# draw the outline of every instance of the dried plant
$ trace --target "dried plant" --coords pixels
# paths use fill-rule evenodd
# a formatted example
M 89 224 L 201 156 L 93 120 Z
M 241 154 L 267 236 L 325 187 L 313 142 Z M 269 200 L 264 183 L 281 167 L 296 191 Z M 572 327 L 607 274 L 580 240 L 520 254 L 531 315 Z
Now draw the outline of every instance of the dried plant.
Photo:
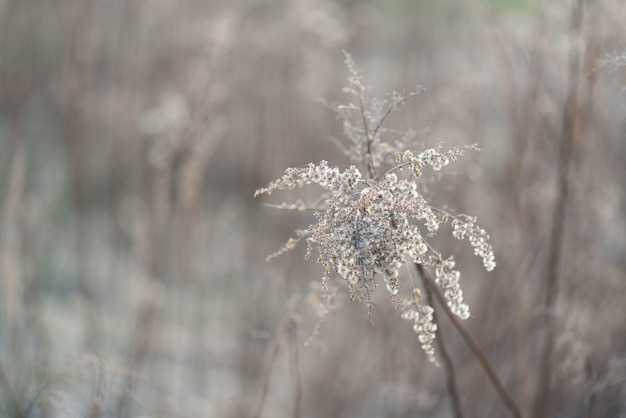
M 304 230 L 299 230 L 272 258 L 293 248 L 302 240 L 306 241 L 308 259 L 315 251 L 324 270 L 322 281 L 325 285 L 335 273 L 342 277 L 353 299 L 365 303 L 371 317 L 374 307 L 373 292 L 382 278 L 392 303 L 403 311 L 402 318 L 412 321 L 422 347 L 430 361 L 436 363 L 433 343 L 437 326 L 433 319 L 433 307 L 422 300 L 421 291 L 408 280 L 408 288 L 404 289 L 400 279 L 401 268 L 409 260 L 434 274 L 436 283 L 445 296 L 448 307 L 459 318 L 466 319 L 470 316 L 469 307 L 464 301 L 460 281 L 461 273 L 456 269 L 453 255 L 445 256 L 428 242 L 446 225 L 451 229 L 452 236 L 460 240 L 467 239 L 487 271 L 493 270 L 496 264 L 488 233 L 478 225 L 475 217 L 454 214 L 432 205 L 427 199 L 423 186 L 429 169 L 439 171 L 469 150 L 479 150 L 476 144 L 460 146 L 444 151 L 441 145 L 418 152 L 411 149 L 414 132 L 399 133 L 386 129 L 384 124 L 389 115 L 421 92 L 421 88 L 404 96 L 394 91 L 385 99 L 369 99 L 359 70 L 347 52 L 346 61 L 349 72 L 349 86 L 343 90 L 353 97 L 352 103 L 338 107 L 347 141 L 342 148 L 355 164 L 347 168 L 333 167 L 326 161 L 297 168 L 288 168 L 283 176 L 257 191 L 255 196 L 281 190 L 291 190 L 313 184 L 320 186 L 325 192 L 316 202 L 283 203 L 274 207 L 295 210 L 313 210 L 316 221 Z

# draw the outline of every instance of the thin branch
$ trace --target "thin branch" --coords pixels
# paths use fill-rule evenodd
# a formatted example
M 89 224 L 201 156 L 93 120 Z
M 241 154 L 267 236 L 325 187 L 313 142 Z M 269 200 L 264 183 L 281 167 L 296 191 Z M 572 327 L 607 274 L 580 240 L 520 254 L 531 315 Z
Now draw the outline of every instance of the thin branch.
M 366 145 L 368 160 L 368 174 L 373 178 L 377 177 L 378 174 L 374 164 L 373 158 L 372 145 L 387 117 L 395 110 L 407 101 L 425 90 L 421 87 L 418 91 L 410 93 L 410 94 L 392 103 L 387 109 L 370 134 L 366 120 L 362 98 L 359 95 L 359 101 L 365 134 L 367 142 Z
M 426 90 L 420 86 L 417 91 L 409 93 L 410 94 L 398 100 L 391 104 L 383 115 L 378 122 L 372 133 L 372 139 L 376 137 L 379 131 L 387 117 L 395 110 L 409 100 Z
M 426 285 L 425 275 L 421 274 L 422 281 L 424 282 L 424 289 L 428 304 L 434 309 L 433 314 L 433 322 L 439 325 L 435 342 L 437 344 L 437 348 L 442 358 L 447 377 L 447 387 L 450 398 L 452 408 L 455 418 L 464 418 L 462 410 L 460 399 L 457 386 L 454 365 L 448 353 L 443 340 L 443 336 L 438 319 L 437 311 L 434 307 L 432 292 L 429 286 Z
M 577 107 L 579 99 L 580 69 L 580 50 L 577 46 L 570 51 L 567 97 L 563 108 L 560 147 L 557 165 L 557 173 L 559 185 L 557 198 L 552 215 L 552 229 L 550 235 L 544 306 L 545 312 L 553 312 L 559 292 L 560 267 L 563 256 L 563 245 L 565 234 L 566 209 L 568 205 L 570 192 L 569 173 L 573 158 L 576 130 L 580 121 Z M 550 383 L 552 376 L 552 356 L 554 349 L 555 329 L 553 316 L 548 314 L 545 318 L 546 335 L 541 354 L 539 377 L 533 410 L 533 417 L 544 417 L 549 405 Z M 580 34 L 583 21 L 584 4 L 583 0 L 577 0 L 573 6 L 570 27 L 571 36 L 575 40 Z
M 270 387 L 277 359 L 281 349 L 284 344 L 285 336 L 285 329 L 286 325 L 283 326 L 276 339 L 276 343 L 272 354 L 268 370 L 263 386 L 260 400 L 254 415 L 255 418 L 260 418 L 262 414 Z
M 587 403 L 587 418 L 595 418 L 596 416 L 595 412 L 596 396 L 596 391 L 593 385 L 595 379 L 593 367 L 591 360 L 588 355 L 585 362 L 585 368 L 587 384 L 589 393 Z
M 478 343 L 455 315 L 451 311 L 447 304 L 446 299 L 434 281 L 421 265 L 415 264 L 424 281 L 443 308 L 447 316 L 475 355 L 498 394 L 513 416 L 517 418 L 521 418 L 522 415 L 518 407 L 504 386 Z
M 373 158 L 372 145 L 374 136 L 370 134 L 365 113 L 362 95 L 359 95 L 359 103 L 362 120 L 366 142 L 367 164 L 367 172 L 370 178 L 377 178 L 377 173 L 375 167 Z
M 290 328 L 291 365 L 291 369 L 294 382 L 294 388 L 295 394 L 292 414 L 293 418 L 299 418 L 301 414 L 302 396 L 302 380 L 300 371 L 299 350 L 299 345 L 297 335 L 297 323 L 295 319 L 291 317 L 292 325 Z
M 397 165 L 389 169 L 385 172 L 385 176 L 390 173 L 399 169 L 402 169 L 403 167 L 411 165 L 411 163 L 410 162 L 406 162 Z

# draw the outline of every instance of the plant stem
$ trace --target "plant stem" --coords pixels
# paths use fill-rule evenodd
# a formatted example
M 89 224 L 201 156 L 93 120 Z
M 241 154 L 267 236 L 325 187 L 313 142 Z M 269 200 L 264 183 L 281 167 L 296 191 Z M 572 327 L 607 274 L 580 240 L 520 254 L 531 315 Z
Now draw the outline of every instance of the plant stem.
M 359 94 L 359 104 L 363 126 L 364 133 L 366 141 L 367 167 L 367 171 L 369 178 L 376 178 L 377 174 L 374 163 L 372 149 L 372 144 L 374 139 L 374 135 L 370 134 L 366 116 L 365 111 L 363 97 Z
M 439 326 L 435 340 L 437 348 L 441 355 L 447 376 L 447 389 L 449 394 L 454 417 L 459 418 L 464 418 L 463 414 L 456 382 L 456 378 L 454 366 L 445 346 L 443 339 L 443 334 Z M 432 292 L 430 288 L 426 283 L 425 275 L 423 273 L 421 277 L 424 284 L 424 289 L 428 304 L 434 309 L 433 314 L 433 322 L 440 325 L 437 316 L 437 311 L 434 307 Z
M 300 371 L 299 348 L 299 343 L 297 333 L 297 323 L 295 319 L 291 318 L 291 324 L 289 332 L 290 336 L 291 358 L 291 367 L 294 384 L 295 397 L 292 412 L 292 418 L 298 418 L 301 416 L 302 394 L 302 380 Z
M 562 117 L 562 126 L 557 171 L 559 185 L 557 199 L 552 216 L 552 226 L 546 276 L 546 290 L 544 304 L 546 314 L 545 321 L 546 334 L 541 355 L 539 375 L 533 410 L 533 416 L 538 418 L 545 416 L 548 408 L 551 389 L 550 384 L 552 372 L 552 354 L 554 350 L 555 330 L 553 311 L 555 307 L 559 290 L 560 265 L 562 258 L 562 248 L 565 231 L 566 209 L 568 205 L 570 192 L 569 175 L 573 157 L 575 139 L 579 123 L 578 119 L 580 66 L 580 50 L 577 46 L 570 51 L 569 64 L 569 75 L 567 97 L 564 105 Z M 584 0 L 576 0 L 572 11 L 570 32 L 574 40 L 580 35 L 583 19 Z
M 426 285 L 431 291 L 443 308 L 447 316 L 475 355 L 498 394 L 513 416 L 517 418 L 521 418 L 522 415 L 518 407 L 495 372 L 492 366 L 478 343 L 455 315 L 451 311 L 448 306 L 444 296 L 434 281 L 421 265 L 415 264 L 417 269 Z

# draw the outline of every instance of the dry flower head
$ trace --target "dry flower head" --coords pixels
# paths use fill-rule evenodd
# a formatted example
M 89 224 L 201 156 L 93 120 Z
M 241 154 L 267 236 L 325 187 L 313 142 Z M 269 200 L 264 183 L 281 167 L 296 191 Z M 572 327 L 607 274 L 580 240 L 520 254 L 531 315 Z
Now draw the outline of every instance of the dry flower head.
M 288 168 L 282 177 L 255 192 L 255 196 L 281 190 L 291 190 L 313 184 L 323 188 L 323 196 L 311 206 L 301 201 L 279 204 L 278 208 L 295 210 L 314 209 L 315 222 L 292 238 L 269 259 L 293 248 L 303 239 L 307 243 L 307 258 L 315 253 L 324 270 L 323 285 L 338 274 L 349 289 L 352 299 L 365 302 L 370 316 L 374 308 L 373 291 L 382 279 L 387 293 L 395 304 L 402 309 L 402 318 L 412 321 L 423 350 L 431 361 L 436 363 L 433 343 L 437 326 L 433 321 L 433 308 L 421 300 L 421 292 L 407 279 L 406 283 L 400 281 L 401 268 L 408 261 L 418 264 L 433 273 L 437 284 L 441 289 L 452 312 L 463 320 L 471 316 L 460 285 L 460 272 L 456 270 L 453 256 L 445 257 L 430 244 L 428 238 L 435 236 L 445 224 L 450 224 L 453 237 L 462 240 L 467 239 L 487 271 L 493 270 L 496 264 L 488 233 L 475 223 L 477 218 L 465 215 L 454 215 L 431 205 L 421 190 L 424 174 L 429 169 L 439 171 L 462 156 L 466 151 L 480 149 L 475 145 L 457 146 L 444 152 L 441 145 L 418 152 L 408 148 L 414 136 L 412 132 L 400 134 L 385 129 L 383 125 L 388 115 L 422 90 L 403 95 L 394 92 L 386 100 L 368 99 L 359 70 L 347 53 L 346 62 L 349 72 L 349 85 L 344 91 L 357 98 L 351 103 L 336 108 L 344 122 L 344 131 L 348 144 L 343 148 L 355 164 L 345 168 L 335 167 L 324 161 L 298 168 Z M 401 298 L 402 284 L 409 285 L 408 298 Z

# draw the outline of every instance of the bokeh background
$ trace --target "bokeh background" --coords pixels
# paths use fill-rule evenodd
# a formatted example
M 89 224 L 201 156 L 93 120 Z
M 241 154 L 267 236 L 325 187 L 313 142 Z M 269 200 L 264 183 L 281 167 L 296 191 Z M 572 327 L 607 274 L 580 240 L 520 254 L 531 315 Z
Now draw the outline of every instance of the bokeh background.
M 329 138 L 341 138 L 341 124 L 332 108 L 348 99 L 341 91 L 347 76 L 342 49 L 350 52 L 375 96 L 422 86 L 427 90 L 390 117 L 388 128 L 418 131 L 416 147 L 478 143 L 484 151 L 463 157 L 429 188 L 433 203 L 476 216 L 492 236 L 498 267 L 486 274 L 469 246 L 444 236 L 436 245 L 457 259 L 472 317 L 465 322 L 526 417 L 626 417 L 626 25 L 626 5 L 621 1 L 561 1 L 485 0 L 481 1 L 337 0 L 1 0 L 0 11 L 0 416 L 22 417 L 453 417 L 443 368 L 427 363 L 409 323 L 381 297 L 371 324 L 365 307 L 340 290 L 328 305 L 319 286 L 321 267 L 305 259 L 302 247 L 266 264 L 265 257 L 312 220 L 309 213 L 289 213 L 262 206 L 282 199 L 253 198 L 254 191 L 292 167 L 325 159 L 338 166 L 350 163 Z M 474 356 L 442 314 L 441 334 L 453 360 L 464 417 L 501 417 L 509 415 Z M 320 313 L 326 318 L 316 333 Z

